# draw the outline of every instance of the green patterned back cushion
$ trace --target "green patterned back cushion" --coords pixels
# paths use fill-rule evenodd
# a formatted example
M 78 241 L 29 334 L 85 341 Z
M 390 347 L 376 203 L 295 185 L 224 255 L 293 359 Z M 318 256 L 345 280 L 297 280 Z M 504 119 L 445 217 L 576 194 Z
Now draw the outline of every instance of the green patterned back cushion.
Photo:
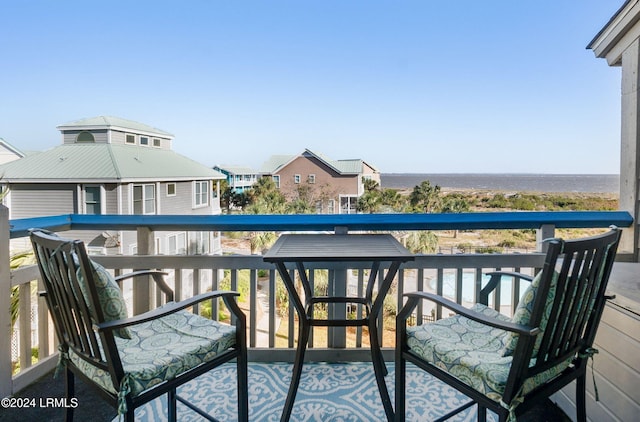
M 105 318 L 105 322 L 115 320 L 128 318 L 126 304 L 122 292 L 112 275 L 101 265 L 91 260 L 93 277 L 95 283 L 100 305 Z M 78 278 L 83 295 L 88 304 L 89 302 L 89 291 L 79 269 L 78 271 Z M 132 338 L 129 328 L 125 327 L 114 330 L 114 335 L 123 338 L 128 339 Z
M 542 271 L 540 271 L 533 280 L 529 286 L 525 291 L 515 310 L 512 320 L 513 323 L 527 325 L 529 324 L 535 299 L 539 288 Z M 546 328 L 552 308 L 557 286 L 558 277 L 558 273 L 554 270 L 545 308 L 540 324 L 540 333 L 537 337 L 534 345 L 533 354 L 537 353 L 541 344 L 544 331 Z M 508 332 L 505 338 L 505 345 L 503 349 L 503 356 L 512 356 L 516 347 L 519 335 L 511 332 Z

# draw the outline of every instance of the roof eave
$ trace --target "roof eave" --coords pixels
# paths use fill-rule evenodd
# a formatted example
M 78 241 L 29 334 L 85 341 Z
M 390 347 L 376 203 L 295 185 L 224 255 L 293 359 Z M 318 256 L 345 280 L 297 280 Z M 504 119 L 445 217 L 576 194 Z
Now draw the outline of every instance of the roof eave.
M 140 183 L 171 182 L 205 180 L 225 180 L 226 177 L 215 176 L 196 176 L 174 177 L 164 177 L 160 178 L 152 177 L 137 177 L 115 178 L 34 178 L 12 178 L 6 177 L 1 179 L 0 183 L 19 184 L 43 184 L 78 183 L 85 184 L 92 183 L 96 184 L 113 183 L 117 184 Z
M 620 41 L 627 36 L 633 30 L 635 38 L 640 34 L 640 28 L 636 25 L 640 20 L 640 0 L 627 0 L 616 12 L 602 29 L 599 31 L 586 48 L 592 50 L 597 58 L 605 58 L 610 66 L 620 66 L 624 49 L 620 45 Z M 635 25 L 636 29 L 633 29 Z
M 65 125 L 57 126 L 57 129 L 62 132 L 67 131 L 72 131 L 77 130 L 81 131 L 96 130 L 110 130 L 123 132 L 128 133 L 134 133 L 147 136 L 167 139 L 171 140 L 174 139 L 174 135 L 166 132 L 156 132 L 137 129 L 114 125 L 108 125 Z

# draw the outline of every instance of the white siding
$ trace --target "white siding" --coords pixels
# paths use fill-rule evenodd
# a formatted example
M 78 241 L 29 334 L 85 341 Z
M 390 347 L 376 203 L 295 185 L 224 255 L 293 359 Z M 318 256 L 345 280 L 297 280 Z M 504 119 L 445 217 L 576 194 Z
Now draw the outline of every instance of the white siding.
M 106 201 L 106 214 L 118 214 L 118 198 L 117 185 L 113 184 L 108 184 L 104 186 L 105 190 L 105 196 L 104 200 Z
M 25 185 L 13 184 L 11 188 L 11 218 L 13 219 L 76 213 L 77 193 L 76 184 L 53 184 Z
M 171 143 L 169 139 L 149 135 L 140 135 L 133 131 L 128 132 L 116 131 L 111 131 L 111 144 L 126 144 L 126 136 L 128 134 L 135 135 L 136 142 L 135 145 L 139 145 L 139 140 L 140 136 L 148 137 L 149 143 L 148 147 L 152 148 L 169 149 L 171 148 Z M 154 139 L 160 140 L 160 147 L 154 147 Z M 132 144 L 127 144 L 128 145 L 134 145 Z
M 167 183 L 161 182 L 158 197 L 160 201 L 161 214 L 182 214 L 205 215 L 212 215 L 214 208 L 212 205 L 213 200 L 210 196 L 209 201 L 209 207 L 192 208 L 193 200 L 193 184 L 190 180 L 189 182 L 176 182 L 176 192 L 175 196 L 167 196 L 166 191 Z

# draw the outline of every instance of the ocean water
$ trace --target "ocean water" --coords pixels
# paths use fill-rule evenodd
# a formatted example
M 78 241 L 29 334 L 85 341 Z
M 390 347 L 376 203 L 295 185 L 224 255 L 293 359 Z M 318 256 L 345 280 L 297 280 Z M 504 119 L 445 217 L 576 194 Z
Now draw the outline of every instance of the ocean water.
M 572 175 L 562 174 L 426 174 L 404 173 L 381 173 L 381 184 L 382 188 L 411 189 L 425 180 L 429 180 L 432 185 L 438 185 L 443 188 L 450 189 L 468 189 L 531 192 L 565 192 L 588 193 L 619 193 L 619 175 L 605 174 L 576 174 Z

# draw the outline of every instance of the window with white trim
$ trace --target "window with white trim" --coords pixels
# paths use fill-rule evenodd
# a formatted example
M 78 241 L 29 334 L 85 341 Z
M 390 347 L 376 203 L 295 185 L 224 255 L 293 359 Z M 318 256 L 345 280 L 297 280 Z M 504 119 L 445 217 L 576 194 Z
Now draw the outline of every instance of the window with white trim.
M 83 189 L 84 201 L 84 214 L 98 215 L 102 214 L 102 196 L 101 187 L 95 185 L 93 186 L 85 185 Z
M 135 144 L 136 142 L 136 140 L 135 135 L 131 134 L 126 134 L 125 143 L 128 144 Z
M 166 195 L 169 196 L 175 196 L 176 194 L 176 183 L 167 183 L 166 188 Z
M 301 180 L 301 178 L 300 174 L 295 174 L 294 177 L 294 182 L 295 184 L 299 184 Z
M 316 175 L 314 174 L 309 174 L 308 177 L 308 183 L 311 184 L 315 184 L 316 180 Z
M 330 199 L 329 201 L 328 199 L 327 209 L 327 213 L 330 214 L 335 214 L 335 201 L 334 199 Z
M 353 214 L 357 213 L 356 208 L 358 198 L 355 196 L 340 196 L 340 214 Z
M 157 138 L 154 138 L 153 141 L 153 146 L 156 147 L 161 147 L 161 140 Z
M 193 203 L 194 207 L 203 207 L 209 205 L 209 198 L 210 194 L 209 185 L 208 181 L 194 181 L 194 185 L 193 196 L 194 199 Z
M 186 235 L 185 231 L 184 232 L 171 234 L 167 236 L 168 243 L 167 250 L 167 255 L 185 255 L 187 252 Z
M 208 254 L 210 250 L 209 237 L 209 232 L 190 232 L 189 236 L 188 255 L 201 255 Z
M 140 137 L 140 145 L 148 146 L 149 144 L 149 138 L 147 137 Z
M 280 176 L 278 175 L 273 175 L 272 178 L 277 189 L 278 188 L 279 190 L 280 186 Z
M 155 214 L 155 184 L 145 184 L 143 185 L 133 185 L 133 214 Z

